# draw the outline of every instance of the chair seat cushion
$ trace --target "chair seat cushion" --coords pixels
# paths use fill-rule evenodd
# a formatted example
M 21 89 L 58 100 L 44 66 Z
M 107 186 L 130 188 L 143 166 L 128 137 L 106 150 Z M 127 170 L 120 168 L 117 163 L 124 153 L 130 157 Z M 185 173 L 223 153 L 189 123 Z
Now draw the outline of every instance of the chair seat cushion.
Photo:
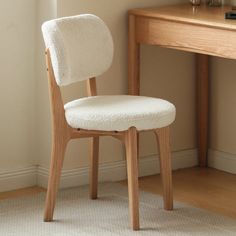
M 82 98 L 68 103 L 64 105 L 66 119 L 69 125 L 73 128 L 79 128 L 89 130 L 116 131 L 123 131 L 128 129 L 131 127 L 135 127 L 139 130 L 146 130 L 160 128 L 168 126 L 175 120 L 176 110 L 174 105 L 167 101 L 161 99 L 141 96 L 117 95 L 113 96 L 98 96 Z

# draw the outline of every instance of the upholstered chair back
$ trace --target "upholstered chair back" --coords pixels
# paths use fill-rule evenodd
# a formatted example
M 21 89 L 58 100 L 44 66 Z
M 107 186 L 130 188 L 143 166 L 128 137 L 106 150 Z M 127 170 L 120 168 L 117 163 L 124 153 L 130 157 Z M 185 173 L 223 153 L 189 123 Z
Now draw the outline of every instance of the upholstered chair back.
M 42 30 L 46 48 L 49 48 L 54 73 L 57 85 L 61 86 L 68 85 L 77 81 L 81 81 L 101 75 L 110 67 L 113 57 L 113 42 L 111 34 L 107 26 L 101 19 L 94 15 L 88 14 L 85 14 L 76 16 L 60 18 L 45 22 L 42 26 Z

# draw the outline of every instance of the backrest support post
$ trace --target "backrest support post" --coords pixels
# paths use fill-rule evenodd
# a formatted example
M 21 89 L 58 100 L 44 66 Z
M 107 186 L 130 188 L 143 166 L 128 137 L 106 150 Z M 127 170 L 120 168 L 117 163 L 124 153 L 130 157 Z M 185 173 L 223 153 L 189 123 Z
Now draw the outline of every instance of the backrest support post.
M 55 78 L 51 62 L 50 52 L 49 49 L 46 49 L 46 59 L 47 71 L 48 79 L 49 91 L 50 103 L 52 116 L 52 122 L 53 138 L 55 138 L 60 134 L 65 134 L 63 135 L 66 140 L 70 140 L 70 129 L 66 121 L 65 114 L 64 106 L 61 94 L 60 88 L 57 84 Z
M 88 96 L 97 96 L 97 91 L 96 82 L 96 78 L 94 77 L 95 78 L 91 78 L 87 80 L 87 92 Z

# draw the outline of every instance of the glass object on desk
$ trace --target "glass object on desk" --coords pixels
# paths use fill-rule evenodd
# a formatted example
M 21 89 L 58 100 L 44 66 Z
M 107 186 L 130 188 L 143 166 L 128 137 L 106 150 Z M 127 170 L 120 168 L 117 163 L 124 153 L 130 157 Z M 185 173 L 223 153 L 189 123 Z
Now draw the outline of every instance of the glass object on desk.
M 201 4 L 201 0 L 190 0 L 191 4 L 194 6 L 199 6 Z
M 220 6 L 222 5 L 222 0 L 208 0 L 208 5 L 211 6 L 217 6 L 215 7 Z

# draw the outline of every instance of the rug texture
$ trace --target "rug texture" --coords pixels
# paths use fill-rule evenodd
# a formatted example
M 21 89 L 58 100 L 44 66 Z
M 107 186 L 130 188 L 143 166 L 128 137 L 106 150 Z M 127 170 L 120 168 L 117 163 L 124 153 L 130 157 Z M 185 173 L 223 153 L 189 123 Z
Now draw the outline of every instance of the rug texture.
M 174 211 L 167 211 L 163 210 L 163 206 L 162 197 L 144 192 L 140 192 L 140 216 L 141 230 L 136 232 L 132 231 L 129 226 L 128 201 L 127 187 L 114 183 L 108 183 L 99 185 L 99 199 L 95 200 L 89 200 L 88 195 L 88 187 L 81 187 L 59 191 L 54 218 L 56 221 L 49 223 L 42 222 L 45 196 L 44 193 L 28 197 L 0 201 L 0 236 L 92 236 L 115 236 L 119 235 L 126 236 L 138 235 L 173 236 L 192 236 L 196 235 L 201 236 L 217 236 L 236 235 L 236 220 L 229 218 L 209 213 L 209 212 L 180 203 L 175 202 L 174 207 Z

